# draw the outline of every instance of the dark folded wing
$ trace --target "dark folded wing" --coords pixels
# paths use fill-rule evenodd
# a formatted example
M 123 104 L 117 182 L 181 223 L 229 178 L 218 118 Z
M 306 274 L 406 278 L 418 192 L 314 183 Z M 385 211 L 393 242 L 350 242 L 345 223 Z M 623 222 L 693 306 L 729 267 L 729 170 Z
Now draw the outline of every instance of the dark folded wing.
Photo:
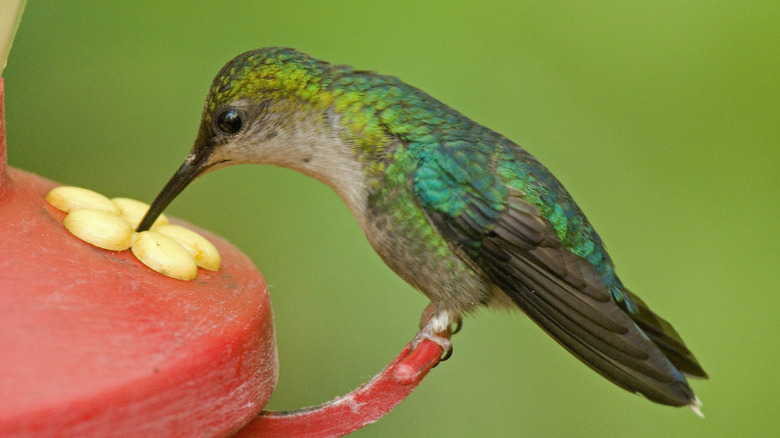
M 596 371 L 619 386 L 660 403 L 678 406 L 690 404 L 696 399 L 681 372 L 704 377 L 704 372 L 669 324 L 651 312 L 641 300 L 635 299 L 639 309 L 634 315 L 614 300 L 593 264 L 563 246 L 550 222 L 542 216 L 537 208 L 522 198 L 522 192 L 510 188 L 508 200 L 499 213 L 492 211 L 476 190 L 468 193 L 469 206 L 456 216 L 440 211 L 428 210 L 431 222 L 471 259 L 472 263 L 481 268 L 489 279 L 505 293 L 542 328 L 573 354 Z M 635 295 L 625 291 L 632 300 Z

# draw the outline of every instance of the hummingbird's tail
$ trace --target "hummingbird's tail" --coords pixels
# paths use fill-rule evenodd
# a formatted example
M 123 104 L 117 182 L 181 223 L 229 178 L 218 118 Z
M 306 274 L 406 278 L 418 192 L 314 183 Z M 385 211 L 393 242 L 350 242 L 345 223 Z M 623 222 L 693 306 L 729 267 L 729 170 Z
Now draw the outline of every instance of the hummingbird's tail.
M 640 298 L 625 288 L 622 292 L 629 296 L 639 309 L 635 312 L 629 314 L 642 331 L 649 337 L 677 369 L 688 377 L 701 378 L 707 378 L 708 376 L 691 352 L 686 346 L 679 335 L 670 323 L 653 312 L 648 307 Z

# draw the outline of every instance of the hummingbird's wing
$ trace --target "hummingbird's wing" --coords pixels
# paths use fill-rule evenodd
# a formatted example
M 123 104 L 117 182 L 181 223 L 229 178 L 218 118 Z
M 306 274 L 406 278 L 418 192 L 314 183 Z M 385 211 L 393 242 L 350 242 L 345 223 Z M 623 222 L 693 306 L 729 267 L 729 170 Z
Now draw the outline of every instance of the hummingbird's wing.
M 492 172 L 483 172 L 482 178 L 473 178 L 474 156 L 463 155 L 464 168 L 456 169 L 460 160 L 457 154 L 421 163 L 414 177 L 415 193 L 433 225 L 449 239 L 453 248 L 482 270 L 486 276 L 542 328 L 579 359 L 614 383 L 630 391 L 639 393 L 656 402 L 678 406 L 691 404 L 696 398 L 681 372 L 704 376 L 703 371 L 670 324 L 656 315 L 639 298 L 635 299 L 634 314 L 614 299 L 594 265 L 563 245 L 553 225 L 532 203 L 525 199 L 526 194 L 508 185 Z M 437 193 L 430 193 L 435 189 L 446 194 L 446 202 L 437 202 Z M 464 186 L 462 177 L 472 169 L 470 183 Z M 630 300 L 637 297 L 625 291 Z M 497 204 L 497 198 L 502 198 L 503 204 Z

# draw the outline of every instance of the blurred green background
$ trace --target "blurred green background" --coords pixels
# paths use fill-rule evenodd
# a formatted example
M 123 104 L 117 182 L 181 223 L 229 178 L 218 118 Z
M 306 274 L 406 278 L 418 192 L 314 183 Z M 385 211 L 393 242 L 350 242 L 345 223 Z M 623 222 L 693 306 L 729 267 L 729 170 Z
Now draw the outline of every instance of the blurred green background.
M 328 61 L 396 75 L 521 144 L 535 154 L 564 182 L 606 241 L 623 281 L 677 327 L 712 378 L 693 383 L 708 418 L 701 420 L 688 410 L 658 406 L 615 387 L 575 360 L 521 314 L 481 312 L 455 338 L 455 357 L 436 369 L 405 403 L 355 436 L 698 436 L 780 436 L 778 299 L 780 147 L 780 3 L 719 1 L 604 2 L 532 2 L 398 1 L 377 3 L 361 1 L 131 2 L 29 2 L 5 72 L 9 164 L 64 183 L 88 187 L 107 194 L 151 201 L 182 161 L 194 139 L 207 86 L 224 63 L 244 50 L 273 45 L 291 46 Z M 281 378 L 269 409 L 290 409 L 317 404 L 347 392 L 378 372 L 413 335 L 426 300 L 390 272 L 373 252 L 346 208 L 328 187 L 290 171 L 271 167 L 239 166 L 207 175 L 185 191 L 167 211 L 226 237 L 253 258 L 271 286 L 281 364 Z

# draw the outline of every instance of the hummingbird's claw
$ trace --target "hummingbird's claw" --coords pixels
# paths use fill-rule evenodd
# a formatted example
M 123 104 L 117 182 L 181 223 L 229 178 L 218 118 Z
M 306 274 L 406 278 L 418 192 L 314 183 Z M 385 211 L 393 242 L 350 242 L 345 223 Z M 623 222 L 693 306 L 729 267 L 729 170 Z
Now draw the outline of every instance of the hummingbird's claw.
M 438 363 L 440 363 L 447 360 L 451 357 L 453 353 L 454 347 L 451 345 L 450 347 L 439 360 L 439 361 L 434 367 L 438 365 Z
M 451 335 L 455 335 L 455 334 L 459 333 L 462 328 L 463 324 L 463 321 L 461 317 L 457 317 L 457 319 L 453 322 L 454 326 L 454 328 L 450 328 L 450 331 Z

